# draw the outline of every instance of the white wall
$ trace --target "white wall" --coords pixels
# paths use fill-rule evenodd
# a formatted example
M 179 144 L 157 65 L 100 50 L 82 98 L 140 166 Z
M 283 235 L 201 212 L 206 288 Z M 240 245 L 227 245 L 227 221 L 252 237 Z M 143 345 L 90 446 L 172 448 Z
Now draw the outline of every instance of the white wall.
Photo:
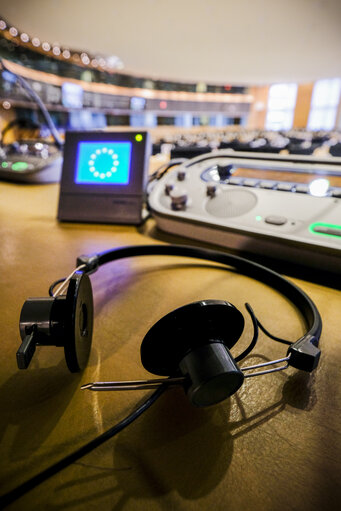
M 157 78 L 166 78 L 190 81 L 207 81 L 212 83 L 259 84 L 280 81 L 309 81 L 325 77 L 341 77 L 341 0 L 124 0 L 0 0 L 0 14 L 20 30 L 47 41 L 94 52 L 118 55 L 123 61 L 127 70 Z

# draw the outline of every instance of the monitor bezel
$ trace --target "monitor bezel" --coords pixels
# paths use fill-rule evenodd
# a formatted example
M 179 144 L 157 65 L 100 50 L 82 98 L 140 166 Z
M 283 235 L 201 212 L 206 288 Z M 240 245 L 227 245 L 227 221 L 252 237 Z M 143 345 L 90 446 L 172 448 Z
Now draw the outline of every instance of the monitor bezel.
M 145 131 L 129 131 L 125 132 L 105 131 L 86 131 L 78 132 L 72 131 L 65 134 L 64 157 L 61 184 L 61 191 L 71 193 L 112 195 L 110 194 L 127 195 L 140 195 L 144 192 L 146 181 L 150 151 L 149 133 Z M 129 184 L 108 183 L 104 184 L 90 183 L 76 183 L 78 144 L 82 142 L 131 142 L 131 155 L 129 177 Z M 142 141 L 136 141 L 136 135 L 142 135 Z

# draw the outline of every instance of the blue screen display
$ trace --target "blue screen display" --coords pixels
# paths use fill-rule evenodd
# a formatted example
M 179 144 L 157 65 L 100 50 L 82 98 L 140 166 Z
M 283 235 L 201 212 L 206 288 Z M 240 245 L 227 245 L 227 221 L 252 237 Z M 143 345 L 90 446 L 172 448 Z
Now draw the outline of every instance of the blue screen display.
M 75 180 L 76 184 L 90 184 L 109 185 L 113 184 L 120 185 L 129 185 L 132 142 L 79 142 L 77 149 L 77 154 Z

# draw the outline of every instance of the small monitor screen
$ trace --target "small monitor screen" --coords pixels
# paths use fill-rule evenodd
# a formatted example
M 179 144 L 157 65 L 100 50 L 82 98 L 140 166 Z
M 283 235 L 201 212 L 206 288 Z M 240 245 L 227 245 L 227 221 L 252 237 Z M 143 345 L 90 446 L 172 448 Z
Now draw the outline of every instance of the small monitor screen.
M 128 185 L 130 177 L 130 167 L 131 161 L 132 143 L 128 141 L 102 142 L 83 141 L 78 143 L 75 178 L 75 183 L 81 184 L 118 185 Z

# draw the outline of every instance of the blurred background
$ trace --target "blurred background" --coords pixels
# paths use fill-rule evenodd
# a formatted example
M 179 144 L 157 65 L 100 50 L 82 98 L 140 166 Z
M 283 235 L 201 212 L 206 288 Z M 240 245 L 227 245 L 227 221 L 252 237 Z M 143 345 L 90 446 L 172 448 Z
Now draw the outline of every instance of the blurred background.
M 2 69 L 0 81 L 0 124 L 3 144 L 19 139 L 49 137 L 50 132 L 37 104 L 10 71 L 24 77 L 46 106 L 61 136 L 68 130 L 81 130 L 114 127 L 137 127 L 152 129 L 154 154 L 169 149 L 186 152 L 190 156 L 219 147 L 246 150 L 308 154 L 341 155 L 341 108 L 340 103 L 341 81 L 341 0 L 253 0 L 209 0 L 139 0 L 120 1 L 60 0 L 0 0 L 0 56 L 7 67 Z

